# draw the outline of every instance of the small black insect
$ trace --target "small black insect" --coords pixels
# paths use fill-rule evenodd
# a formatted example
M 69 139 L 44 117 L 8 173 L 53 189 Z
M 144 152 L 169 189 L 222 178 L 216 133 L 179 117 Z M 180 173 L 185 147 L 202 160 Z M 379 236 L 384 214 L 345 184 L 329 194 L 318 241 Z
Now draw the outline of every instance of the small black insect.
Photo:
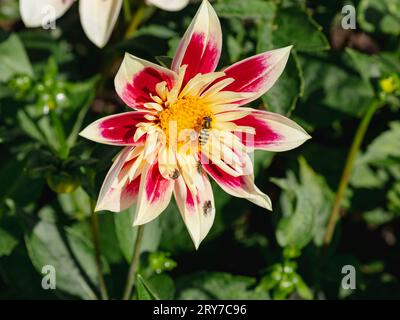
M 204 116 L 206 117 L 203 117 L 203 121 L 202 128 L 205 129 L 210 129 L 211 127 L 212 118 L 208 116 Z
M 197 167 L 197 171 L 200 175 L 202 172 L 202 165 L 200 161 L 198 161 L 197 164 L 196 169 Z
M 209 136 L 209 130 L 211 127 L 212 118 L 208 116 L 204 116 L 203 119 L 202 127 L 200 131 L 199 140 L 200 145 L 202 146 L 206 144 L 208 140 Z
M 208 200 L 204 202 L 203 207 L 203 212 L 204 216 L 208 216 L 210 213 L 212 209 L 212 204 L 210 200 Z
M 174 181 L 175 180 L 180 176 L 180 173 L 178 169 L 175 169 L 175 170 L 172 175 L 171 177 Z

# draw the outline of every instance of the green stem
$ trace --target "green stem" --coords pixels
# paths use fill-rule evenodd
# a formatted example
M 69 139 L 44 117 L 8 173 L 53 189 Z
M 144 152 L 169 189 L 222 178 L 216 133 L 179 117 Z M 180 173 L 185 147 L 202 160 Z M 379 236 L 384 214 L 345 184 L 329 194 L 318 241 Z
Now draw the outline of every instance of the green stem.
M 103 275 L 102 270 L 101 252 L 100 247 L 99 226 L 97 214 L 94 211 L 94 204 L 92 198 L 91 201 L 91 228 L 95 253 L 95 259 L 99 282 L 99 286 L 101 298 L 103 300 L 108 300 L 108 294 Z
M 56 110 L 52 110 L 51 112 L 50 110 L 50 115 L 54 130 L 55 136 L 56 141 L 57 139 L 58 145 L 58 154 L 60 158 L 64 160 L 68 158 L 69 152 L 69 147 L 67 143 L 64 127 L 62 122 Z
M 155 10 L 153 6 L 147 6 L 145 3 L 141 3 L 131 20 L 125 33 L 124 39 L 128 39 L 133 36 L 133 35 L 141 24 L 149 18 Z
M 140 225 L 137 230 L 137 235 L 133 253 L 127 277 L 123 296 L 123 300 L 129 300 L 131 296 L 135 278 L 135 275 L 139 264 L 140 252 L 141 244 L 143 239 L 144 231 L 144 225 Z
M 130 1 L 128 0 L 124 0 L 123 3 L 124 18 L 127 23 L 131 20 L 132 14 L 130 5 Z
M 337 192 L 324 237 L 324 244 L 325 246 L 329 245 L 332 239 L 334 231 L 336 224 L 339 219 L 342 200 L 347 189 L 349 182 L 354 163 L 359 151 L 367 130 L 369 126 L 371 120 L 374 114 L 381 104 L 381 101 L 375 99 L 371 103 L 361 121 L 357 130 L 352 144 L 347 157 L 345 166 L 342 174 Z

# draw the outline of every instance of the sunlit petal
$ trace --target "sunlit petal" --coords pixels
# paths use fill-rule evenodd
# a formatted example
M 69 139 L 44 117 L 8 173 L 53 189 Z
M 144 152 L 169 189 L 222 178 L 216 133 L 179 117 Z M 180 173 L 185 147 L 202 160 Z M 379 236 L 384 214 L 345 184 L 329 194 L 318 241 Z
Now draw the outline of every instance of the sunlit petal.
M 119 15 L 123 0 L 80 0 L 79 7 L 81 22 L 83 29 L 90 40 L 97 46 L 101 48 L 105 46 L 109 39 L 116 22 Z

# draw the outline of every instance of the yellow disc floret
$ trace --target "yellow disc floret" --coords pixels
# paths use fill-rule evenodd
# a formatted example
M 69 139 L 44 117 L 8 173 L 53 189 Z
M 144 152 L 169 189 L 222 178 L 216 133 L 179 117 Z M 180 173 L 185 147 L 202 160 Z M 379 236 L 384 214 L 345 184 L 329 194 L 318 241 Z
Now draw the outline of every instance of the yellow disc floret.
M 198 97 L 185 97 L 179 99 L 159 113 L 160 125 L 168 139 L 173 130 L 176 131 L 177 136 L 181 135 L 182 130 L 193 130 L 197 132 L 201 130 L 204 117 L 213 117 L 207 105 L 202 102 Z

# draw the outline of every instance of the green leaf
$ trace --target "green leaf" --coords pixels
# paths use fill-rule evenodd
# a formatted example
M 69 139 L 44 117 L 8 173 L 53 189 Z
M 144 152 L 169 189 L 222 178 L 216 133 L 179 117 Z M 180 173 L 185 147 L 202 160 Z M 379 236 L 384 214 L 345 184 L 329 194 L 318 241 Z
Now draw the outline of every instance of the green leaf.
M 330 108 L 348 115 L 359 117 L 365 112 L 374 97 L 374 91 L 370 83 L 347 68 L 338 62 L 332 62 L 328 54 L 320 54 L 313 56 L 301 57 L 300 61 L 303 68 L 305 84 L 304 100 L 311 99 L 318 99 L 319 106 Z
M 350 58 L 350 65 L 353 65 L 364 79 L 367 80 L 377 78 L 382 78 L 388 75 L 395 73 L 400 73 L 400 60 L 397 55 L 389 52 L 380 52 L 379 54 L 369 55 L 355 50 L 350 48 L 346 48 L 346 53 Z
M 135 38 L 143 36 L 152 36 L 158 38 L 165 39 L 169 39 L 175 36 L 177 36 L 176 32 L 172 30 L 166 26 L 158 25 L 148 25 L 142 27 L 134 33 L 133 38 Z
M 273 159 L 275 154 L 271 152 L 255 152 L 253 153 L 254 159 L 254 165 L 253 163 L 254 171 L 254 175 L 256 176 L 264 169 L 268 167 L 271 163 Z
M 170 69 L 172 64 L 172 60 L 174 60 L 170 57 L 166 56 L 155 56 L 156 60 L 160 63 L 160 65 L 164 66 L 166 68 Z
M 72 255 L 70 250 L 65 241 L 66 238 L 62 235 L 55 224 L 47 221 L 39 221 L 35 226 L 30 234 L 25 235 L 25 240 L 28 251 L 33 264 L 39 273 L 45 265 L 53 265 L 56 271 L 57 288 L 62 290 L 72 295 L 80 297 L 84 299 L 95 299 L 96 297 L 94 293 L 82 274 L 81 271 Z M 76 248 L 74 242 L 73 246 Z
M 82 220 L 90 215 L 91 211 L 90 198 L 87 194 L 83 189 L 84 188 L 79 187 L 74 191 L 70 193 L 62 193 L 58 194 L 59 202 L 62 208 L 64 213 L 68 215 L 72 218 L 79 220 Z
M 19 18 L 19 9 L 18 2 L 17 2 L 13 0 L 2 0 L 2 2 L 0 8 L 0 21 L 10 21 L 15 20 Z
M 33 77 L 33 70 L 22 43 L 19 38 L 16 34 L 12 34 L 4 41 L 0 45 L 0 81 L 6 81 L 15 75 L 20 74 L 25 74 Z
M 394 121 L 389 124 L 390 129 L 384 132 L 380 135 L 369 145 L 365 154 L 361 157 L 359 161 L 363 163 L 376 163 L 392 158 L 400 158 L 400 121 Z
M 400 35 L 400 0 L 382 0 L 378 1 L 368 0 L 361 0 L 358 6 L 358 20 L 361 26 L 365 31 L 370 32 L 378 32 L 385 33 L 393 35 Z
M 276 15 L 272 32 L 271 33 L 273 38 L 272 42 L 275 48 L 284 47 L 292 44 L 296 50 L 300 52 L 311 52 L 328 50 L 330 48 L 329 43 L 322 31 L 322 27 L 314 20 L 306 10 L 299 6 L 292 6 L 279 9 Z
M 293 51 L 283 73 L 279 79 L 274 85 L 266 94 L 261 97 L 268 110 L 285 115 L 289 115 L 294 109 L 298 98 L 302 97 L 304 92 L 304 80 L 301 67 L 298 60 L 297 54 Z
M 356 165 L 355 165 L 351 174 L 350 182 L 353 187 L 360 188 L 379 188 L 384 186 L 389 177 L 385 170 L 374 170 L 366 163 L 361 163 L 362 160 L 356 160 Z
M 267 292 L 273 288 L 279 283 L 279 279 L 278 279 L 270 274 L 264 275 L 261 279 L 260 283 L 257 285 L 256 290 L 256 291 L 261 292 Z
M 202 273 L 186 276 L 179 279 L 177 284 L 178 292 L 178 299 L 190 300 L 191 299 L 220 299 L 224 300 L 249 299 L 260 300 L 269 299 L 269 295 L 265 292 L 258 292 L 252 288 L 255 284 L 255 279 L 250 277 L 232 275 L 227 273 L 211 272 L 206 273 Z
M 288 115 L 292 112 L 298 99 L 303 96 L 304 90 L 304 80 L 303 73 L 296 51 L 312 51 L 325 50 L 327 47 L 327 41 L 321 31 L 321 27 L 306 13 L 301 8 L 289 8 L 273 10 L 258 23 L 257 46 L 257 52 L 263 52 L 284 46 L 291 45 L 295 45 L 289 60 L 282 75 L 277 82 L 266 94 L 262 96 L 262 100 L 272 112 Z M 305 36 L 297 37 L 293 36 L 293 27 L 298 32 L 304 32 L 316 39 L 320 39 L 321 43 L 316 40 L 309 42 L 310 39 L 303 43 L 302 40 Z M 292 26 L 292 12 L 296 12 L 294 19 L 303 20 L 301 24 Z M 312 45 L 315 47 L 307 47 Z
M 0 229 L 0 257 L 2 256 L 6 256 L 10 255 L 18 243 L 18 240 L 16 239 L 9 233 L 5 230 L 1 228 Z
M 217 2 L 214 7 L 219 17 L 229 18 L 252 19 L 250 18 L 257 19 L 266 18 L 266 16 L 273 16 L 275 8 L 275 4 L 271 2 L 268 2 L 260 0 L 252 0 L 251 4 L 244 2 L 240 0 L 223 0 Z
M 137 280 L 136 288 L 138 299 L 141 300 L 169 300 L 174 297 L 175 287 L 173 281 L 170 276 L 164 275 L 152 275 L 149 279 L 145 280 L 139 273 L 136 278 Z
M 38 125 L 32 117 L 24 110 L 19 110 L 17 114 L 18 121 L 21 128 L 28 136 L 44 144 L 46 144 L 47 140 L 46 136 L 43 133 Z
M 378 226 L 389 222 L 396 216 L 393 213 L 385 211 L 383 208 L 376 208 L 374 209 L 363 213 L 363 218 L 366 222 L 367 223 L 374 226 Z
M 176 253 L 184 251 L 192 251 L 194 248 L 192 240 L 191 240 L 188 232 L 179 212 L 179 211 L 175 202 L 171 201 L 171 202 L 165 211 L 161 215 L 159 218 L 160 220 L 160 225 L 162 229 L 162 233 L 160 245 L 160 249 L 171 252 Z
M 397 216 L 400 216 L 400 182 L 396 181 L 393 185 L 387 194 L 388 206 L 389 210 Z
M 313 293 L 304 281 L 300 276 L 301 275 L 296 274 L 295 278 L 296 280 L 296 288 L 298 293 L 300 297 L 304 299 L 309 300 L 313 299 Z
M 358 157 L 355 162 L 354 169 L 351 176 L 350 182 L 352 186 L 359 188 L 382 188 L 390 180 L 391 176 L 395 180 L 399 179 L 400 163 L 400 121 L 394 121 L 389 124 L 389 130 L 385 131 L 372 141 L 365 152 Z M 390 205 L 390 200 L 387 205 Z
M 92 240 L 91 239 L 91 233 L 82 233 L 79 224 L 77 224 L 70 227 L 65 227 L 68 242 L 73 254 L 85 273 L 90 279 L 93 284 L 98 285 L 99 281 L 95 257 L 95 252 Z M 102 256 L 101 258 L 103 273 L 107 273 L 111 270 L 106 260 Z
M 308 244 L 308 242 L 312 239 L 313 235 L 313 231 L 315 222 L 315 212 L 309 199 L 305 198 L 303 194 L 300 191 L 297 195 L 297 199 L 296 208 L 294 214 L 288 217 L 283 217 L 280 221 L 277 227 L 276 231 L 276 235 L 278 243 L 283 247 L 288 246 L 293 246 L 297 248 L 301 248 Z
M 300 249 L 307 245 L 313 238 L 316 245 L 322 245 L 322 240 L 334 195 L 327 185 L 324 179 L 313 171 L 304 158 L 299 158 L 300 170 L 300 176 L 298 182 L 293 174 L 288 174 L 287 179 L 271 179 L 274 183 L 281 187 L 284 191 L 281 197 L 281 204 L 283 216 L 279 222 L 276 231 L 276 236 L 279 244 L 284 247 L 289 246 Z
M 118 213 L 114 215 L 115 228 L 120 248 L 126 260 L 130 262 L 132 257 L 137 235 L 137 227 L 133 227 L 133 220 L 136 206 L 132 206 L 132 207 L 122 212 Z M 160 241 L 161 235 L 161 231 L 159 219 L 156 219 L 151 222 L 145 225 L 144 234 L 141 247 L 141 252 L 150 251 L 154 251 L 158 248 Z
M 150 291 L 146 286 L 144 280 L 141 275 L 137 275 L 136 277 L 137 281 L 136 287 L 137 295 L 139 300 L 156 300 L 154 296 L 152 295 Z
M 144 282 L 146 287 L 154 298 L 157 300 L 170 300 L 174 298 L 175 290 L 175 286 L 173 281 L 171 277 L 167 275 L 163 274 L 158 274 L 160 275 L 154 275 L 152 276 Z

